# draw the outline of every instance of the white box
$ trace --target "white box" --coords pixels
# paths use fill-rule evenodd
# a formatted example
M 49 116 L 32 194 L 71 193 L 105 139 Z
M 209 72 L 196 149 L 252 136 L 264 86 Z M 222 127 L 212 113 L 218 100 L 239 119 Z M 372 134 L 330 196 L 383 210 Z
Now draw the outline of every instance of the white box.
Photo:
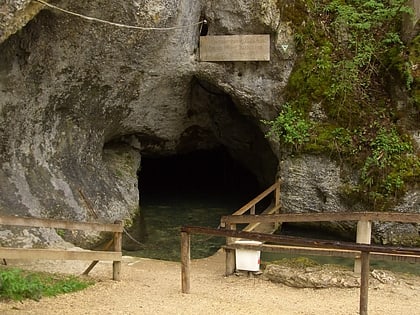
M 236 263 L 236 270 L 255 271 L 259 271 L 260 265 L 260 251 L 244 249 L 236 249 L 235 253 Z M 235 242 L 235 244 L 250 245 L 261 245 L 262 242 L 247 240 L 239 240 Z

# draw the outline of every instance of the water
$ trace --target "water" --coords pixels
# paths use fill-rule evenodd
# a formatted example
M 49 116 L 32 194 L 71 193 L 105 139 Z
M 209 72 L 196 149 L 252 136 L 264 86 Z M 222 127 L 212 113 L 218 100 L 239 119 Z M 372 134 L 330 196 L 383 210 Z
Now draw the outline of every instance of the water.
M 221 216 L 230 214 L 239 208 L 250 199 L 230 194 L 226 196 L 220 195 L 202 195 L 198 194 L 188 195 L 177 194 L 170 197 L 160 198 L 156 195 L 148 195 L 143 204 L 142 209 L 146 225 L 147 238 L 144 242 L 144 248 L 139 251 L 128 253 L 129 255 L 163 260 L 180 261 L 180 227 L 190 225 L 217 228 L 220 222 Z M 203 235 L 191 235 L 191 258 L 196 259 L 211 256 L 225 244 L 225 239 L 221 237 L 215 237 Z M 404 262 L 396 262 L 371 259 L 371 269 L 384 269 L 396 272 L 402 272 L 420 275 L 420 268 L 419 264 Z M 321 264 L 335 264 L 353 269 L 354 260 L 350 258 L 308 255 L 307 257 Z M 263 263 L 267 263 L 285 258 L 293 258 L 299 256 L 279 253 L 261 252 L 261 259 Z M 317 235 L 310 235 L 314 238 L 322 238 L 322 232 Z
M 237 196 L 226 196 L 220 195 L 200 196 L 198 193 L 187 197 L 180 195 L 162 198 L 156 198 L 149 196 L 145 198 L 141 208 L 145 220 L 147 238 L 144 242 L 144 248 L 140 251 L 128 253 L 131 255 L 156 259 L 176 261 L 180 261 L 180 230 L 182 226 L 190 225 L 216 228 L 219 226 L 221 216 L 231 214 L 244 204 L 244 199 Z M 225 244 L 225 239 L 221 237 L 214 237 L 203 235 L 192 235 L 191 240 L 191 257 L 194 259 L 207 257 L 213 255 L 221 246 Z
M 130 255 L 166 260 L 180 261 L 180 227 L 187 225 L 191 225 L 218 228 L 221 216 L 231 214 L 261 192 L 255 175 L 231 158 L 225 148 L 221 147 L 210 151 L 199 150 L 187 154 L 163 157 L 150 157 L 142 156 L 141 167 L 139 172 L 140 202 L 141 213 L 144 217 L 147 239 L 142 241 L 145 245 L 144 249 L 134 253 L 130 252 Z M 191 235 L 191 258 L 198 258 L 208 257 L 216 252 L 225 242 L 224 238 L 199 235 Z

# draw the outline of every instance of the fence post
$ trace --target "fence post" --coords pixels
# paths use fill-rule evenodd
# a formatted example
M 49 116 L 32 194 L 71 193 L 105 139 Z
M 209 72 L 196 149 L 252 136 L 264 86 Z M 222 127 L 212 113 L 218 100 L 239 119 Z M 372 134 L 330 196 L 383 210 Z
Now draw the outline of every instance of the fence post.
M 122 232 L 115 232 L 113 238 L 113 248 L 115 252 L 122 252 Z M 120 281 L 121 277 L 121 261 L 113 261 L 113 280 Z M 119 221 L 115 221 L 115 224 L 120 224 L 122 228 L 123 222 L 118 220 Z
M 278 206 L 280 203 L 280 180 L 277 180 L 277 184 L 278 184 L 275 190 L 275 206 Z
M 361 254 L 361 275 L 360 296 L 360 305 L 359 314 L 362 315 L 368 315 L 368 290 L 369 286 L 370 262 L 370 253 L 367 251 L 362 251 Z
M 371 226 L 372 226 L 371 222 L 363 219 L 358 221 L 357 226 L 357 230 L 356 243 L 361 244 L 371 244 Z M 355 258 L 354 267 L 354 272 L 358 274 L 362 273 L 361 272 L 361 259 L 358 257 Z
M 181 267 L 182 293 L 190 293 L 190 234 L 186 232 L 182 231 L 181 234 Z
M 274 207 L 278 207 L 280 204 L 280 179 L 278 179 L 277 182 L 278 185 L 277 186 L 274 193 Z M 280 224 L 279 222 L 275 222 L 274 224 L 274 228 L 277 230 L 280 226 Z M 275 213 L 275 214 L 279 214 L 280 213 L 280 209 L 277 209 Z
M 250 215 L 255 215 L 255 203 L 250 209 Z
M 226 266 L 225 273 L 226 276 L 230 275 L 234 273 L 236 268 L 235 253 L 235 249 L 231 249 L 225 248 L 226 258 L 226 263 L 225 261 Z M 233 243 L 237 239 L 228 237 L 226 239 L 226 244 L 229 245 Z M 236 230 L 236 224 L 228 224 L 226 229 L 232 230 Z

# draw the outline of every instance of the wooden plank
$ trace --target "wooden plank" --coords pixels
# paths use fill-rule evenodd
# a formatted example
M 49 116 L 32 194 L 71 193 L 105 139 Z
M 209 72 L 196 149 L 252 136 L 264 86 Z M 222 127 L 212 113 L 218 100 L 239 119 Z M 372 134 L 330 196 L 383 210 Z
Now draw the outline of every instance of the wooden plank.
M 284 253 L 296 255 L 316 255 L 325 256 L 340 257 L 353 258 L 358 255 L 360 255 L 360 251 L 356 251 L 333 249 L 320 248 L 302 247 L 291 246 L 266 244 L 258 245 L 230 244 L 222 247 L 228 249 L 242 249 L 260 251 L 265 252 Z
M 280 209 L 280 206 L 280 180 L 277 180 L 276 185 L 277 183 L 275 190 L 275 204 L 276 208 L 278 205 Z
M 259 245 L 252 245 L 234 244 L 222 246 L 223 248 L 232 250 L 237 249 L 244 249 L 267 252 L 283 253 L 295 255 L 307 255 L 340 257 L 349 258 L 354 258 L 361 255 L 359 251 L 334 249 L 321 248 L 303 247 L 280 245 L 265 244 Z M 371 255 L 373 259 L 380 260 L 384 260 L 398 262 L 420 263 L 420 255 L 417 256 L 413 255 L 399 255 L 392 254 L 378 253 L 372 252 Z
M 338 213 L 314 213 L 284 214 L 260 215 L 236 215 L 222 216 L 221 222 L 226 223 L 233 223 L 237 224 L 254 223 L 296 222 L 320 222 L 343 221 L 357 221 L 361 220 L 370 221 L 384 221 L 406 223 L 420 223 L 420 214 L 414 213 L 396 213 L 390 212 L 386 213 L 378 212 L 342 212 Z
M 257 222 L 249 224 L 242 230 L 249 232 L 254 231 L 262 233 L 272 233 L 276 231 L 278 227 L 274 226 L 271 223 L 273 222 L 262 224 L 264 223 L 258 222 Z M 280 209 L 280 205 L 277 205 L 271 208 L 270 207 L 263 211 L 262 214 L 266 215 L 274 213 Z
M 403 255 L 409 255 L 420 256 L 420 248 L 395 247 L 381 246 L 362 244 L 358 244 L 346 242 L 312 239 L 281 235 L 277 235 L 249 232 L 237 231 L 233 230 L 208 228 L 206 227 L 200 227 L 186 226 L 181 228 L 181 231 L 193 234 L 215 235 L 215 236 L 239 238 L 253 240 L 263 242 L 270 242 L 283 245 L 298 246 L 320 248 L 337 249 L 363 251 Z
M 230 247 L 228 246 L 224 247 L 224 248 L 226 256 L 226 260 L 225 273 L 226 276 L 230 275 L 234 273 L 236 268 L 236 256 L 235 249 L 228 248 Z
M 356 243 L 363 244 L 370 244 L 371 242 L 371 235 L 372 223 L 371 221 L 363 220 L 359 220 L 357 224 L 357 228 Z M 361 273 L 361 268 L 362 264 L 361 259 L 362 258 L 356 257 L 354 264 L 354 271 L 357 275 Z
M 88 275 L 90 271 L 94 268 L 99 261 L 100 260 L 94 260 L 83 273 L 83 275 Z M 112 239 L 101 249 L 107 251 L 111 247 L 113 243 L 113 239 Z
M 279 178 L 277 181 L 278 185 L 278 187 L 276 188 L 274 193 L 275 197 L 275 207 L 278 207 L 276 214 L 279 214 L 281 206 L 280 201 L 281 196 L 280 195 L 280 187 L 281 183 Z M 275 222 L 274 225 L 274 229 L 275 231 L 279 229 L 281 225 L 281 223 L 279 222 Z
M 226 237 L 226 244 L 228 244 L 235 243 L 237 239 L 236 238 Z M 236 230 L 236 224 L 228 224 L 226 227 L 226 229 L 231 230 Z
M 237 216 L 241 215 L 250 209 L 250 208 L 263 199 L 276 189 L 279 186 L 279 182 L 276 182 L 268 188 L 263 192 L 249 202 L 245 205 L 236 211 L 231 215 L 236 216 Z M 249 222 L 244 222 L 247 223 Z
M 270 61 L 270 34 L 265 34 L 263 35 L 232 35 L 210 36 L 200 36 L 200 61 Z
M 190 293 L 190 251 L 190 234 L 185 232 L 181 232 L 181 273 L 182 289 L 182 293 Z
M 33 260 L 31 259 L 52 260 L 88 260 L 111 261 L 122 261 L 122 252 L 96 251 L 81 251 L 67 250 L 45 249 L 34 249 L 10 248 L 0 247 L 0 257 L 4 258 L 13 259 L 25 259 Z
M 8 216 L 0 216 L 0 225 L 24 226 L 31 227 L 58 228 L 72 230 L 88 230 L 93 231 L 116 232 L 122 232 L 123 227 L 119 224 L 100 223 L 82 222 L 76 222 L 61 220 L 46 219 L 26 217 Z
M 380 260 L 386 260 L 396 262 L 403 262 L 416 263 L 420 263 L 420 255 L 416 256 L 417 255 L 399 255 L 383 253 L 379 254 L 380 253 L 371 252 L 371 256 L 375 259 Z
M 115 252 L 122 252 L 122 233 L 120 232 L 115 232 L 114 235 L 113 239 L 114 249 Z M 113 280 L 120 281 L 121 277 L 120 272 L 121 274 L 121 259 L 117 260 L 113 260 Z M 116 223 L 122 226 L 122 222 L 121 222 Z

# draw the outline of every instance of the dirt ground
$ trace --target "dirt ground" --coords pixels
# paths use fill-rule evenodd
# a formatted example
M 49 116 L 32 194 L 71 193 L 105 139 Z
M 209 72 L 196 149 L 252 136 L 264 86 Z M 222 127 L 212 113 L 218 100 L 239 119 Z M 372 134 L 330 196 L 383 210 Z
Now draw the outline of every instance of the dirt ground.
M 25 314 L 69 314 L 73 315 L 86 314 L 92 315 L 119 314 L 199 314 L 203 315 L 210 314 L 279 314 L 292 315 L 299 314 L 348 315 L 358 314 L 359 306 L 359 289 L 296 289 L 264 280 L 260 277 L 234 276 L 224 277 L 224 254 L 220 252 L 211 257 L 193 261 L 191 271 L 191 294 L 181 294 L 181 280 L 180 263 L 125 256 L 122 268 L 122 282 L 112 281 L 112 263 L 100 263 L 91 271 L 91 277 L 97 280 L 96 284 L 82 291 L 51 298 L 44 298 L 39 301 L 9 302 L 0 304 L 0 314 L 6 315 Z M 391 284 L 384 284 L 369 289 L 369 315 L 401 314 L 408 315 L 420 315 L 420 277 L 412 276 L 399 276 L 398 281 Z M 89 263 L 83 262 L 56 261 L 25 265 L 23 267 L 54 272 L 80 274 Z

